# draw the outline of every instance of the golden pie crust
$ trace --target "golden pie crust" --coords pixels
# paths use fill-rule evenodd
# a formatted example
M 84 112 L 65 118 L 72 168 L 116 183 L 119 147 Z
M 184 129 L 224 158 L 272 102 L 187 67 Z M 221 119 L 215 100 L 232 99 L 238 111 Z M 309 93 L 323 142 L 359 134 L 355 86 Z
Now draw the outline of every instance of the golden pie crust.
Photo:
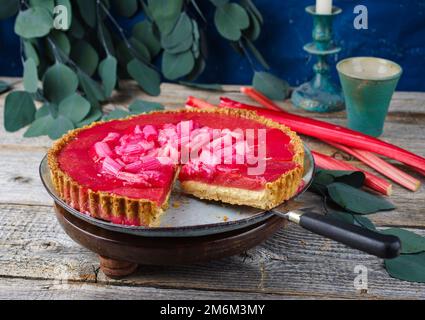
M 106 192 L 92 190 L 78 183 L 59 168 L 58 156 L 62 149 L 82 131 L 105 122 L 96 122 L 88 126 L 70 131 L 60 139 L 55 142 L 48 152 L 48 162 L 54 186 L 62 200 L 76 209 L 93 217 L 109 221 L 117 221 L 124 219 L 128 221 L 136 221 L 140 225 L 152 227 L 158 226 L 160 222 L 160 217 L 168 207 L 168 195 L 162 206 L 158 206 L 155 202 L 145 199 L 135 199 Z M 264 190 L 256 191 L 237 188 L 211 185 L 195 181 L 184 181 L 181 185 L 183 191 L 196 197 L 203 199 L 220 201 L 231 204 L 246 205 L 266 210 L 273 208 L 295 195 L 301 182 L 304 164 L 304 150 L 302 142 L 297 134 L 285 126 L 263 117 L 259 116 L 254 112 L 245 110 L 217 108 L 204 110 L 190 109 L 151 112 L 150 114 L 161 113 L 167 113 L 171 116 L 176 113 L 193 112 L 206 113 L 217 113 L 249 119 L 259 122 L 270 128 L 277 128 L 290 137 L 290 142 L 295 150 L 293 160 L 298 166 L 282 175 L 274 181 L 266 184 Z M 122 121 L 141 116 L 138 115 L 118 120 Z M 177 171 L 175 179 L 179 176 Z

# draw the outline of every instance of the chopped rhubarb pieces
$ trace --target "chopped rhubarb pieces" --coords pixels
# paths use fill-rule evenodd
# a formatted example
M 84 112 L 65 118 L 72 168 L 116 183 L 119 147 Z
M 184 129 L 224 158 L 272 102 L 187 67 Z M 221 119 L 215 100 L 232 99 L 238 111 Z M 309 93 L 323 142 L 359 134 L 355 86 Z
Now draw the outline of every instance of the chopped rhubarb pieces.
M 146 125 L 143 129 L 143 133 L 146 140 L 148 141 L 152 141 L 156 140 L 157 136 L 158 136 L 158 132 L 154 126 L 150 125 Z
M 118 172 L 116 176 L 117 178 L 126 182 L 131 185 L 138 185 L 147 186 L 145 187 L 151 186 L 144 176 L 139 175 L 141 174 L 137 174 L 126 172 Z
M 106 142 L 117 142 L 121 136 L 120 134 L 115 132 L 112 132 L 110 133 L 101 141 Z
M 183 164 L 179 178 L 184 181 L 193 179 L 197 181 L 214 181 L 220 184 L 226 184 L 238 187 L 244 186 L 250 188 L 257 189 L 294 167 L 271 164 L 268 160 L 271 156 L 278 161 L 292 160 L 293 152 L 289 145 L 291 138 L 277 129 L 268 129 L 268 137 L 266 153 L 259 158 L 260 144 L 257 132 L 250 139 L 243 129 L 217 129 L 206 126 L 199 126 L 194 120 L 187 120 L 172 124 L 166 124 L 156 127 L 152 125 L 136 125 L 132 128 L 126 129 L 123 134 L 115 133 L 110 133 L 100 142 L 94 144 L 94 161 L 100 163 L 100 173 L 110 175 L 122 182 L 125 186 L 156 187 L 165 184 L 173 174 L 176 165 Z M 270 169 L 260 173 L 258 177 L 246 177 L 255 163 L 253 161 L 268 162 Z M 182 162 L 183 158 L 183 151 L 188 152 L 186 162 Z
M 112 152 L 110 148 L 106 142 L 97 142 L 96 144 L 95 142 L 94 148 L 96 155 L 100 158 L 104 158 L 108 157 L 112 155 Z
M 101 172 L 104 173 L 110 174 L 115 176 L 118 174 L 122 167 L 118 162 L 109 157 L 107 157 L 103 160 Z

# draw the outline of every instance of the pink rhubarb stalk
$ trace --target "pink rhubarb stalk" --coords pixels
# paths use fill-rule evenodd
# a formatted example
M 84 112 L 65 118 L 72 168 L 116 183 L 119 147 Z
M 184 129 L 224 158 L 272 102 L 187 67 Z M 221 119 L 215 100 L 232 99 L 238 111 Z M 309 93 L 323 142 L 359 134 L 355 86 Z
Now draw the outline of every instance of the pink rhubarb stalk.
M 298 133 L 318 138 L 324 140 L 343 144 L 347 146 L 374 152 L 406 164 L 417 170 L 423 174 L 425 171 L 425 158 L 391 144 L 378 139 L 347 128 L 322 121 L 296 115 L 283 111 L 276 111 L 248 105 L 223 97 L 221 98 L 220 107 L 227 107 L 254 111 L 259 115 L 269 118 L 279 123 L 286 125 Z M 268 101 L 267 106 L 269 107 L 275 103 L 256 91 L 256 96 L 252 95 L 249 97 L 262 97 L 261 102 Z M 203 104 L 195 106 L 202 108 Z
M 402 186 L 412 191 L 417 191 L 420 186 L 420 181 L 400 170 L 394 166 L 372 153 L 371 152 L 347 147 L 336 143 L 324 141 L 330 145 L 345 152 L 346 153 L 351 155 L 370 167 L 374 169 L 378 172 L 392 180 Z
M 386 180 L 374 175 L 368 171 L 362 170 L 348 163 L 314 151 L 312 151 L 315 162 L 317 166 L 323 169 L 330 170 L 339 170 L 356 171 L 360 171 L 364 173 L 366 177 L 365 181 L 365 185 L 370 188 L 376 191 L 385 195 L 390 196 L 392 192 L 392 185 Z

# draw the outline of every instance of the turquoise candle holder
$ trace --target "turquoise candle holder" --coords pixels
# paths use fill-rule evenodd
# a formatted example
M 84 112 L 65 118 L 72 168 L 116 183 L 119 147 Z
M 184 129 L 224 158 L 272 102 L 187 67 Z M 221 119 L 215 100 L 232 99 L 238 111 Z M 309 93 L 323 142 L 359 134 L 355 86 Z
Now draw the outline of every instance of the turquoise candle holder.
M 341 47 L 335 45 L 332 40 L 332 24 L 334 17 L 342 12 L 341 8 L 333 7 L 331 14 L 316 14 L 315 10 L 315 6 L 308 6 L 305 11 L 313 17 L 314 24 L 312 37 L 314 41 L 305 45 L 303 49 L 312 55 L 317 56 L 317 62 L 313 68 L 315 75 L 312 79 L 295 89 L 292 95 L 292 102 L 296 107 L 313 112 L 330 112 L 339 111 L 344 109 L 344 98 L 340 87 L 332 81 L 330 74 L 330 67 L 328 63 L 328 56 L 336 54 L 341 51 Z

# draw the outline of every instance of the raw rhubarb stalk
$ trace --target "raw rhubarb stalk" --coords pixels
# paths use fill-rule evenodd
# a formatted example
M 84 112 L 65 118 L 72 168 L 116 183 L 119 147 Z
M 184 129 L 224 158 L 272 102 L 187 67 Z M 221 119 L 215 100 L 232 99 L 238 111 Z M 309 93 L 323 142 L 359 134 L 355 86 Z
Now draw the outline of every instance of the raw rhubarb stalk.
M 323 141 L 334 147 L 343 151 L 348 154 L 353 156 L 378 172 L 385 176 L 404 187 L 412 191 L 417 191 L 420 186 L 420 181 L 400 170 L 374 154 L 368 151 L 361 150 L 353 148 L 349 148 L 345 146 L 327 141 Z
M 315 162 L 317 166 L 323 169 L 330 170 L 339 170 L 356 171 L 360 171 L 364 173 L 366 178 L 365 181 L 365 185 L 370 188 L 376 191 L 385 195 L 390 196 L 392 192 L 392 185 L 387 181 L 379 177 L 374 175 L 368 171 L 362 170 L 348 163 L 314 151 L 312 152 Z
M 241 87 L 240 91 L 255 101 L 256 101 L 266 108 L 270 110 L 279 111 L 284 111 L 276 105 L 276 104 L 266 97 L 254 89 L 249 87 Z
M 202 109 L 215 108 L 216 106 L 205 101 L 192 96 L 187 97 L 186 106 L 196 108 Z
M 425 171 L 425 158 L 391 144 L 375 138 L 347 128 L 322 121 L 296 115 L 283 111 L 279 111 L 269 110 L 262 108 L 245 104 L 223 97 L 220 102 L 220 107 L 225 107 L 242 109 L 254 111 L 259 115 L 269 118 L 279 123 L 286 125 L 298 133 L 318 138 L 324 140 L 342 144 L 352 147 L 377 153 L 401 162 L 406 164 L 417 170 L 423 174 Z M 267 98 L 263 96 L 261 101 L 266 101 Z M 270 99 L 269 104 L 274 104 Z M 256 96 L 261 94 L 257 92 Z M 197 107 L 203 107 L 202 104 Z

